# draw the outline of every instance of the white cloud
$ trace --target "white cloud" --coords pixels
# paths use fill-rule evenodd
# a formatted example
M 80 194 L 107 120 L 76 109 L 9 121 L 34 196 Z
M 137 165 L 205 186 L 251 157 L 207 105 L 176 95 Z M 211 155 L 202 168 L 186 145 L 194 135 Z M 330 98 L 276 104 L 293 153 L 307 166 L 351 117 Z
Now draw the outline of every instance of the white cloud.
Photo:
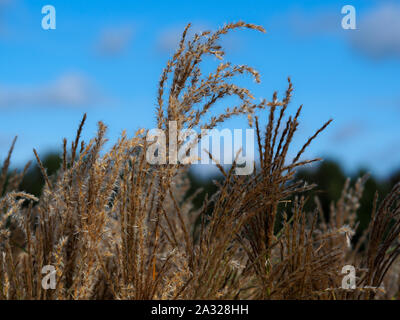
M 386 3 L 379 6 L 380 7 L 373 8 L 364 15 L 359 14 L 360 18 L 357 27 L 358 30 L 354 32 L 350 38 L 350 42 L 353 48 L 372 58 L 400 58 L 400 5 L 392 3 Z
M 128 46 L 131 42 L 133 38 L 134 34 L 134 28 L 131 24 L 117 27 L 106 28 L 101 32 L 100 36 L 96 45 L 96 49 L 99 54 L 103 56 L 116 56 L 121 54 Z
M 337 32 L 340 27 L 340 23 L 341 19 L 340 12 L 336 12 L 333 10 L 328 10 L 317 12 L 306 12 L 297 10 L 291 12 L 277 22 L 279 26 L 287 25 L 296 35 L 303 36 L 310 36 L 320 34 L 333 34 Z
M 157 49 L 161 52 L 170 52 L 176 49 L 177 46 L 179 42 L 179 40 L 182 34 L 182 29 L 177 27 L 173 27 L 166 29 L 162 30 L 158 37 L 156 45 L 157 45 Z
M 334 7 L 326 8 L 322 10 L 309 12 L 297 10 L 281 16 L 277 19 L 273 21 L 272 26 L 281 29 L 289 28 L 292 33 L 298 36 L 329 36 L 336 37 L 345 41 L 349 44 L 352 49 L 370 58 L 379 59 L 392 58 L 396 58 L 400 59 L 400 5 L 395 3 L 382 1 L 379 4 L 365 10 L 358 10 L 356 5 L 356 18 L 357 30 L 344 30 L 341 26 L 341 21 L 344 16 L 338 8 Z
M 29 107 L 33 106 L 38 107 L 87 107 L 94 104 L 103 101 L 104 97 L 95 88 L 88 78 L 78 73 L 67 73 L 62 75 L 52 83 L 32 87 L 10 86 L 5 86 L 0 84 L 0 108 Z
M 176 25 L 165 28 L 160 32 L 156 41 L 156 49 L 161 53 L 170 53 L 174 52 L 177 48 L 185 27 L 184 25 Z M 186 39 L 191 39 L 195 33 L 200 33 L 204 31 L 211 29 L 202 24 L 196 23 L 191 26 L 187 34 Z
M 7 33 L 7 29 L 4 23 L 5 12 L 13 3 L 14 5 L 14 0 L 0 0 L 0 36 L 2 36 Z
M 14 1 L 15 0 L 0 0 L 0 7 L 3 7 L 11 5 Z
M 354 121 L 355 122 L 350 122 L 337 129 L 332 136 L 332 140 L 337 143 L 341 143 L 346 142 L 351 139 L 358 137 L 364 133 L 365 131 L 365 126 L 363 123 Z

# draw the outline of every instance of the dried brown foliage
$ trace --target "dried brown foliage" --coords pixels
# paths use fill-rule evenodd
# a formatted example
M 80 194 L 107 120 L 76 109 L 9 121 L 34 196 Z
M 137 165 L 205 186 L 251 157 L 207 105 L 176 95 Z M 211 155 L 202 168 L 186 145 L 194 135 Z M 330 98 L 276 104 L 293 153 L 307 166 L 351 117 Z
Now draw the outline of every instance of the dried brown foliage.
M 46 183 L 40 199 L 17 190 L 28 167 L 22 172 L 9 175 L 9 163 L 15 140 L 3 165 L 0 177 L 0 299 L 365 299 L 398 297 L 398 266 L 396 259 L 400 251 L 400 188 L 398 184 L 378 207 L 377 197 L 369 229 L 356 245 L 350 243 L 350 239 L 357 227 L 357 211 L 366 177 L 362 178 L 351 189 L 349 180 L 345 185 L 341 199 L 331 206 L 330 218 L 327 222 L 317 199 L 314 212 L 304 212 L 307 191 L 315 186 L 294 179 L 296 168 L 320 159 L 303 160 L 302 156 L 309 145 L 328 125 L 328 121 L 310 137 L 292 160 L 288 158 L 289 148 L 298 127 L 301 107 L 291 116 L 286 116 L 293 89 L 290 79 L 286 93 L 280 101 L 276 92 L 271 100 L 256 104 L 250 91 L 231 83 L 235 76 L 248 73 L 259 83 L 260 75 L 252 67 L 221 62 L 214 72 L 204 76 L 199 65 L 205 57 L 212 56 L 222 60 L 224 52 L 218 42 L 219 38 L 233 29 L 244 28 L 266 32 L 259 26 L 240 22 L 227 25 L 214 33 L 204 32 L 187 41 L 186 36 L 190 24 L 185 30 L 176 53 L 168 63 L 160 78 L 156 113 L 157 127 L 168 133 L 170 121 L 176 121 L 177 128 L 211 129 L 236 115 L 246 115 L 251 126 L 255 123 L 260 166 L 249 176 L 235 176 L 236 163 L 227 171 L 218 165 L 224 176 L 217 193 L 206 199 L 201 210 L 193 210 L 192 197 L 184 198 L 189 186 L 185 165 L 150 165 L 145 157 L 149 147 L 145 130 L 139 130 L 132 139 L 124 133 L 108 153 L 100 154 L 105 142 L 106 126 L 100 121 L 96 137 L 86 143 L 80 139 L 86 116 L 82 120 L 69 152 L 65 138 L 61 170 L 55 176 L 48 176 L 35 149 L 34 153 Z M 358 277 L 356 290 L 341 289 L 342 267 L 348 264 L 355 265 Z M 56 268 L 56 289 L 42 289 L 42 267 L 51 264 Z M 241 103 L 219 115 L 213 113 L 214 104 L 229 96 L 236 96 Z M 268 114 L 265 130 L 261 130 L 259 117 L 255 113 L 266 109 Z M 198 216 L 201 221 L 200 226 L 194 227 Z M 386 291 L 380 288 L 385 283 Z

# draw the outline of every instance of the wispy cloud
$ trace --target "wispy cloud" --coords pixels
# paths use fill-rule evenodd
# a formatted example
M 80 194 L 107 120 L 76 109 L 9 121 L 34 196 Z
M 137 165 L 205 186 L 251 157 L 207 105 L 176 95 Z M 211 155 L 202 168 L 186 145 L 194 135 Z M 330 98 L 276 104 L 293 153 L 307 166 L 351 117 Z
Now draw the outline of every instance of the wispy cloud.
M 14 0 L 0 0 L 0 9 L 1 9 L 10 5 L 14 3 L 16 1 Z
M 155 48 L 158 53 L 164 55 L 173 53 L 177 48 L 181 38 L 185 25 L 174 25 L 163 29 L 158 35 L 156 39 Z M 244 39 L 240 37 L 240 34 L 229 33 L 220 38 L 220 42 L 225 49 L 226 52 L 232 53 L 237 51 L 244 47 Z M 187 34 L 186 39 L 191 39 L 196 33 L 200 33 L 209 30 L 215 30 L 215 27 L 211 27 L 209 23 L 203 21 L 203 22 L 192 23 L 192 24 Z
M 156 48 L 158 52 L 163 53 L 170 53 L 174 51 L 177 47 L 181 38 L 185 26 L 179 25 L 175 25 L 163 29 L 159 34 L 156 41 Z M 190 39 L 195 33 L 199 33 L 210 29 L 204 24 L 198 23 L 194 23 L 189 30 L 187 35 L 187 39 Z
M 117 56 L 123 53 L 127 48 L 132 41 L 135 31 L 135 27 L 131 24 L 115 27 L 111 27 L 103 29 L 96 44 L 95 48 L 97 52 L 102 56 L 113 57 Z
M 371 10 L 360 17 L 356 32 L 352 33 L 352 35 L 349 39 L 353 48 L 370 57 L 375 59 L 392 58 L 400 58 L 400 5 L 392 3 L 384 3 L 379 6 L 371 9 Z
M 182 34 L 182 28 L 177 26 L 173 26 L 165 29 L 160 32 L 156 41 L 156 49 L 161 53 L 169 53 L 176 49 Z
M 358 137 L 363 133 L 365 129 L 365 125 L 359 122 L 350 122 L 340 127 L 333 133 L 332 138 L 331 136 L 333 142 L 339 143 L 346 142 L 351 139 Z
M 7 86 L 0 84 L 0 108 L 30 107 L 75 107 L 90 106 L 96 103 L 99 103 L 105 100 L 104 96 L 99 93 L 99 91 L 88 78 L 79 73 L 67 73 L 62 75 L 52 83 L 45 84 L 38 86 Z
M 279 25 L 283 25 L 283 22 L 287 26 L 298 36 L 312 36 L 317 35 L 336 34 L 340 26 L 340 13 L 333 10 L 327 10 L 316 12 L 308 12 L 297 10 L 291 11 L 284 17 L 280 21 Z
M 290 12 L 274 22 L 280 28 L 289 28 L 291 32 L 297 36 L 305 37 L 320 36 L 330 36 L 339 38 L 347 42 L 352 49 L 367 57 L 375 59 L 380 59 L 393 58 L 400 59 L 400 4 L 382 1 L 377 5 L 365 10 L 359 10 L 355 4 L 356 14 L 357 30 L 343 30 L 341 26 L 341 21 L 343 16 L 338 8 L 328 8 L 317 11 L 308 12 L 299 10 Z
M 14 5 L 15 0 L 0 0 L 0 36 L 5 34 L 7 31 L 6 25 L 4 24 L 4 20 L 5 12 L 13 3 Z

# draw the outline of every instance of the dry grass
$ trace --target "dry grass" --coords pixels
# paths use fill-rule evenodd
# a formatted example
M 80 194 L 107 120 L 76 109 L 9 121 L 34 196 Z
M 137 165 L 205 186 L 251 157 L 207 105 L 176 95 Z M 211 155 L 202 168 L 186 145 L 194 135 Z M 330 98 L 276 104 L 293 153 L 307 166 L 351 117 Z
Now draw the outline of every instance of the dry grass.
M 297 130 L 301 106 L 293 116 L 286 116 L 293 89 L 289 78 L 287 93 L 280 100 L 275 92 L 271 100 L 256 104 L 250 91 L 231 83 L 235 76 L 247 73 L 259 83 L 259 73 L 247 66 L 236 66 L 223 62 L 209 75 L 201 75 L 200 62 L 209 55 L 222 60 L 225 51 L 218 44 L 219 38 L 233 29 L 246 28 L 265 32 L 260 26 L 240 22 L 227 25 L 214 33 L 206 32 L 196 35 L 190 40 L 186 40 L 187 27 L 177 50 L 162 74 L 159 84 L 156 115 L 157 127 L 168 133 L 170 121 L 176 121 L 178 131 L 182 128 L 212 129 L 231 117 L 241 115 L 247 116 L 250 126 L 255 124 L 260 165 L 252 175 L 238 176 L 234 174 L 235 164 L 227 171 L 219 165 L 224 177 L 217 193 L 206 199 L 201 210 L 193 210 L 192 198 L 184 199 L 190 186 L 186 174 L 188 165 L 150 165 L 146 160 L 146 130 L 139 130 L 132 139 L 123 134 L 117 142 L 106 154 L 100 155 L 105 142 L 106 126 L 100 121 L 96 137 L 85 143 L 79 138 L 87 116 L 82 121 L 69 151 L 65 138 L 62 167 L 56 175 L 48 176 L 38 154 L 34 151 L 46 183 L 40 199 L 17 190 L 25 172 L 8 175 L 10 159 L 15 140 L 5 161 L 0 175 L 0 299 L 366 299 L 399 297 L 398 264 L 395 260 L 400 252 L 400 184 L 378 205 L 377 198 L 369 229 L 356 245 L 349 241 L 357 226 L 357 211 L 366 177 L 361 178 L 352 189 L 347 181 L 340 200 L 331 206 L 330 219 L 326 222 L 317 198 L 314 212 L 303 211 L 308 191 L 315 186 L 293 180 L 297 168 L 320 159 L 301 160 L 304 151 L 330 121 L 323 125 L 304 145 L 293 160 L 288 159 L 288 149 Z M 341 289 L 342 267 L 348 264 L 355 265 L 357 272 L 357 288 L 353 290 Z M 43 290 L 41 269 L 46 265 L 56 266 L 56 289 Z M 240 105 L 215 116 L 213 105 L 228 96 L 238 97 Z M 260 120 L 255 114 L 264 110 L 269 114 L 265 130 L 260 130 Z M 194 222 L 199 216 L 202 223 L 196 228 Z

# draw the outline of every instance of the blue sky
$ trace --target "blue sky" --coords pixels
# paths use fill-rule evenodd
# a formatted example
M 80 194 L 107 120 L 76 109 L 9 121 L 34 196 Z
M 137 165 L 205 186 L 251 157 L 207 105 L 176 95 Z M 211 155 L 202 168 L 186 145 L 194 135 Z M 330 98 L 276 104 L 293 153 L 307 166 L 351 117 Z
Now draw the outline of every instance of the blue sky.
M 334 122 L 309 149 L 307 157 L 323 156 L 340 160 L 349 173 L 361 166 L 382 177 L 400 167 L 400 82 L 398 78 L 400 67 L 400 3 L 392 1 L 282 1 L 251 0 L 247 1 L 122 1 L 0 0 L 0 158 L 4 158 L 14 135 L 19 136 L 13 159 L 15 165 L 21 165 L 32 157 L 32 148 L 36 147 L 41 154 L 61 147 L 63 136 L 72 139 L 83 113 L 87 111 L 88 119 L 83 138 L 88 139 L 95 133 L 97 121 L 102 120 L 109 126 L 108 137 L 113 142 L 124 128 L 131 135 L 140 127 L 153 128 L 155 121 L 154 111 L 157 85 L 162 69 L 177 43 L 179 34 L 188 22 L 192 22 L 194 30 L 214 29 L 228 22 L 241 20 L 265 26 L 267 34 L 244 30 L 229 35 L 223 42 L 227 49 L 226 59 L 235 63 L 251 65 L 261 72 L 261 84 L 257 85 L 250 79 L 239 79 L 239 83 L 248 85 L 258 98 L 270 98 L 274 90 L 283 93 L 286 88 L 286 77 L 291 76 L 295 89 L 291 111 L 304 104 L 302 120 L 293 151 L 327 120 L 333 118 Z M 44 31 L 41 27 L 41 8 L 49 3 L 56 8 L 57 29 Z M 341 25 L 341 7 L 348 4 L 356 8 L 357 30 L 342 30 Z M 246 127 L 246 121 L 237 119 L 226 123 L 228 127 Z M 218 112 L 229 105 L 220 105 Z

